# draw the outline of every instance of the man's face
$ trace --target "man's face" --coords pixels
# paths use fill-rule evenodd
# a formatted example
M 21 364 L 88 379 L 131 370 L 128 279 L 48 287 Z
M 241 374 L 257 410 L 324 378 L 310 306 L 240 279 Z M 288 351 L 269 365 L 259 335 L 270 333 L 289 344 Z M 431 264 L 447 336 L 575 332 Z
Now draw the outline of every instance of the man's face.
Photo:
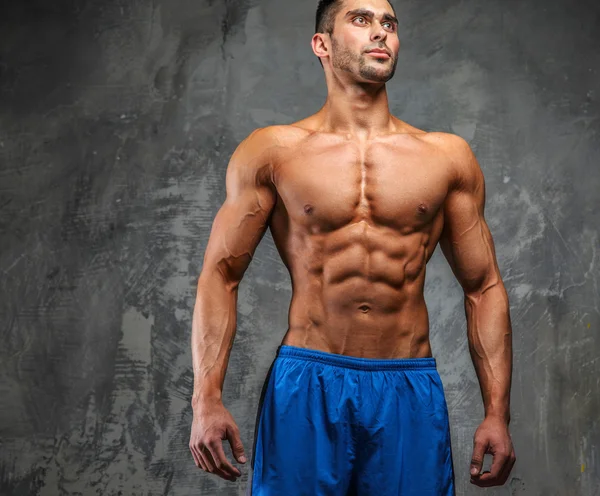
M 372 82 L 386 82 L 393 77 L 396 69 L 397 59 L 400 43 L 398 38 L 397 27 L 393 11 L 387 0 L 345 0 L 341 9 L 336 17 L 334 31 L 331 37 L 332 46 L 331 59 L 333 67 L 359 76 L 364 80 Z M 387 52 L 389 56 L 367 52 L 374 49 L 381 49 Z

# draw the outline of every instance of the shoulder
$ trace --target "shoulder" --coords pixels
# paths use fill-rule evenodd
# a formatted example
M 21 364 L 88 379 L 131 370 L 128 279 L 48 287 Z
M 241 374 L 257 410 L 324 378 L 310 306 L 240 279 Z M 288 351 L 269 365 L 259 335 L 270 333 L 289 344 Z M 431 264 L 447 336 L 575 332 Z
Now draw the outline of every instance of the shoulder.
M 458 135 L 450 133 L 440 132 L 429 132 L 421 138 L 437 148 L 446 158 L 448 166 L 450 170 L 454 186 L 459 188 L 474 189 L 481 187 L 484 179 L 482 171 L 477 159 L 470 145 L 465 139 Z
M 280 160 L 281 150 L 287 148 L 293 139 L 293 131 L 290 126 L 278 125 L 255 128 L 239 143 L 231 156 L 227 169 L 227 182 L 233 184 L 261 185 L 274 188 L 273 176 L 276 165 Z
M 246 159 L 252 157 L 250 156 L 256 157 L 264 155 L 272 145 L 273 139 L 273 133 L 270 127 L 261 127 L 253 130 L 241 141 L 234 152 L 233 157 Z
M 472 154 L 472 150 L 468 142 L 460 136 L 455 134 L 443 132 L 427 132 L 420 136 L 423 140 L 439 149 L 443 153 L 453 162 L 464 162 L 465 159 L 469 159 Z
M 409 135 L 428 149 L 434 153 L 445 156 L 447 160 L 453 164 L 463 164 L 470 161 L 474 158 L 470 145 L 461 137 L 452 133 L 433 131 L 428 131 L 418 128 L 396 118 L 395 118 L 398 128 L 398 134 Z
M 229 167 L 231 169 L 245 168 L 257 171 L 265 168 L 271 165 L 273 161 L 273 153 L 279 141 L 279 137 L 280 133 L 279 126 L 258 127 L 252 131 L 239 143 L 231 156 Z
M 475 189 L 483 180 L 483 175 L 478 162 L 470 145 L 465 139 L 458 135 L 452 133 L 433 131 L 425 131 L 409 125 L 402 121 L 402 133 L 409 134 L 427 148 L 428 152 L 440 156 L 447 166 L 449 174 L 450 189 Z
M 259 128 L 253 131 L 241 142 L 239 147 L 245 151 L 250 151 L 257 153 L 266 154 L 270 156 L 275 150 L 288 147 L 307 135 L 306 130 L 292 125 L 273 125 Z

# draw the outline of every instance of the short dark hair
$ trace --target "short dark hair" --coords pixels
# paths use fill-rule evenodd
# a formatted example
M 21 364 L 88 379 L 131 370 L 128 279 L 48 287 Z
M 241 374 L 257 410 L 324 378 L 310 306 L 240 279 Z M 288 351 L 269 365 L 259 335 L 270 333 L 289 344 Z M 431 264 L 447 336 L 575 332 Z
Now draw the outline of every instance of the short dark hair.
M 319 0 L 316 13 L 315 29 L 315 33 L 326 33 L 331 35 L 333 32 L 335 18 L 342 6 L 343 0 Z
M 331 35 L 333 33 L 335 17 L 339 12 L 343 4 L 344 0 L 319 0 L 316 13 L 315 29 L 315 33 L 326 33 Z M 395 15 L 395 9 L 390 0 L 388 1 Z

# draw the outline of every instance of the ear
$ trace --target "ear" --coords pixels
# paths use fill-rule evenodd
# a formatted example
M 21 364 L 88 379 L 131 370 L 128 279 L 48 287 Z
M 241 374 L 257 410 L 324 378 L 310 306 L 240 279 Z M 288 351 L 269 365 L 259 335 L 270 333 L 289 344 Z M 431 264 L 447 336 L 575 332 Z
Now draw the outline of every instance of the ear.
M 320 57 L 325 57 L 329 55 L 329 50 L 327 42 L 328 35 L 321 33 L 315 33 L 312 38 L 311 43 L 313 51 L 317 57 L 322 58 Z

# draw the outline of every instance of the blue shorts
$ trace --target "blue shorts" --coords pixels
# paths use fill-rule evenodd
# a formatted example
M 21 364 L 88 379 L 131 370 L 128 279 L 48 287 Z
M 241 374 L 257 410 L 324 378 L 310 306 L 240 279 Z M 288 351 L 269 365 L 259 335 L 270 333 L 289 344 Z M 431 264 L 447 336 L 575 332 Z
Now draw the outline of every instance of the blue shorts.
M 247 496 L 455 496 L 454 473 L 447 407 L 442 383 L 433 357 L 406 359 L 370 359 L 353 357 L 281 344 L 265 379 L 258 407 Z

